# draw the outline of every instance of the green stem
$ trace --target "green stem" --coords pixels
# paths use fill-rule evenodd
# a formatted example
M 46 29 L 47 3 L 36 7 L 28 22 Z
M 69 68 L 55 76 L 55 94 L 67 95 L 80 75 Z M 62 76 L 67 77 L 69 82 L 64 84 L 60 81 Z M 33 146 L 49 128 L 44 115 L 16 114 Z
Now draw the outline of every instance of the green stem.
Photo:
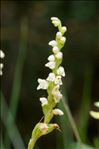
M 77 140 L 80 145 L 80 149 L 82 148 L 82 146 L 81 142 L 82 142 L 78 131 L 74 120 L 72 116 L 71 112 L 68 105 L 65 101 L 66 100 L 62 100 L 63 104 L 67 114 L 69 120 L 73 131 L 75 136 Z
M 33 149 L 37 140 L 38 139 L 31 139 L 30 141 L 32 142 L 28 144 L 28 149 Z

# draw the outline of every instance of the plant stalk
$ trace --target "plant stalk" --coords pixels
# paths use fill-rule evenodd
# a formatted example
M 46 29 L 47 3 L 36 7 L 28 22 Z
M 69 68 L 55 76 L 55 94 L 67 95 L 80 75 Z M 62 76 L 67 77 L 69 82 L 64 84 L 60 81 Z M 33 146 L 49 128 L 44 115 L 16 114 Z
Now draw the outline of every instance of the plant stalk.
M 68 105 L 65 101 L 64 98 L 62 101 L 67 114 L 69 120 L 73 131 L 77 141 L 78 141 L 79 145 L 80 145 L 80 149 L 82 149 L 82 143 L 80 142 L 82 142 L 77 128 L 75 122 L 73 118 L 70 110 Z

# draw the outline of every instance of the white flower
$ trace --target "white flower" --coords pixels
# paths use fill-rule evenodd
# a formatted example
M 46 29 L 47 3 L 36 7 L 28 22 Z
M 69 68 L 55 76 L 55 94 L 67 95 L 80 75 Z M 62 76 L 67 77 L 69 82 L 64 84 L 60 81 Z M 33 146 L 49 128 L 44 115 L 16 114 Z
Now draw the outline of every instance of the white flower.
M 46 123 L 40 123 L 40 126 L 39 127 L 43 134 L 46 134 L 48 131 L 48 127 Z
M 61 37 L 60 40 L 63 45 L 66 41 L 66 37 Z
M 57 46 L 57 42 L 54 40 L 53 40 L 48 43 L 48 44 L 53 47 Z
M 65 77 L 65 71 L 63 67 L 61 65 L 57 70 L 57 74 L 62 76 Z
M 41 96 L 40 101 L 42 103 L 42 107 L 43 106 L 48 104 L 48 102 L 47 98 L 43 97 L 42 98 Z
M 54 62 L 49 62 L 46 64 L 44 65 L 47 67 L 51 69 L 54 69 L 55 67 L 55 62 L 53 61 Z
M 53 49 L 53 53 L 55 53 L 55 54 L 59 52 L 59 49 L 56 45 L 55 47 L 53 47 L 52 51 Z
M 49 61 L 55 61 L 55 56 L 54 55 L 50 55 L 48 58 Z
M 39 86 L 38 84 L 37 90 L 42 89 L 47 89 L 48 87 L 48 82 L 44 79 L 38 79 Z
M 0 51 L 0 58 L 4 58 L 5 56 L 4 52 L 1 50 Z
M 54 83 L 57 85 L 62 85 L 63 84 L 61 78 L 61 76 L 56 76 Z
M 63 55 L 62 52 L 59 52 L 54 56 L 58 59 L 62 59 Z
M 64 25 L 61 29 L 62 33 L 64 34 L 67 30 L 67 29 Z
M 47 81 L 49 81 L 54 82 L 55 80 L 55 74 L 54 73 L 50 73 L 48 77 L 47 76 Z
M 60 39 L 62 37 L 62 33 L 61 32 L 57 32 L 56 36 L 58 36 L 56 37 Z
M 59 99 L 62 99 L 62 95 L 59 90 L 59 85 L 57 85 L 53 88 L 52 93 L 53 97 L 54 96 L 55 103 L 57 103 L 61 100 Z
M 53 110 L 53 114 L 55 115 L 59 115 L 60 116 L 64 115 L 63 111 L 61 111 L 61 110 L 56 108 L 56 109 Z

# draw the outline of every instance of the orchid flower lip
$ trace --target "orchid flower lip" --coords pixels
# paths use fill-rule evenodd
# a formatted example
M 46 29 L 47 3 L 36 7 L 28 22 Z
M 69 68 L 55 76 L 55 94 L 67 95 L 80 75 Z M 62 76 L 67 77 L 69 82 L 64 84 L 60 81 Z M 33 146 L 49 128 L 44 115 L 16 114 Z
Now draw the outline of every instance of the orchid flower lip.
M 47 44 L 51 46 L 53 46 L 51 47 L 57 46 L 57 42 L 54 40 L 51 41 Z
M 42 106 L 44 106 L 48 104 L 48 102 L 47 98 L 43 97 L 42 98 L 41 96 L 40 101 L 42 104 Z
M 37 90 L 42 89 L 47 89 L 48 87 L 48 82 L 44 79 L 38 79 L 39 86 L 38 84 Z
M 49 61 L 55 61 L 55 56 L 54 55 L 50 55 L 48 58 Z
M 51 61 L 47 63 L 46 62 L 45 66 L 51 69 L 54 69 L 55 67 L 55 62 L 53 61 Z

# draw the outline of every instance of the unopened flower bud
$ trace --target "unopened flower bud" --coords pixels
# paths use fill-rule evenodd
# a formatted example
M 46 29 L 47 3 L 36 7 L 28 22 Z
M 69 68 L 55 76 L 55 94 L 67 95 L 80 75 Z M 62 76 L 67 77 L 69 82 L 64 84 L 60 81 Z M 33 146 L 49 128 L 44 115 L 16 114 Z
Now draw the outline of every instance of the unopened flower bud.
M 50 73 L 48 77 L 47 76 L 47 81 L 49 81 L 54 82 L 55 80 L 55 74 L 54 73 Z
M 55 27 L 59 26 L 60 22 L 58 21 L 52 21 L 52 23 L 53 23 Z
M 60 20 L 56 17 L 51 17 L 51 20 L 53 21 L 57 21 Z
M 56 45 L 55 47 L 53 47 L 52 51 L 53 49 L 53 53 L 55 53 L 55 54 L 59 52 L 59 49 Z
M 60 20 L 56 17 L 51 17 L 52 22 L 54 25 L 56 27 L 60 25 Z
M 64 25 L 61 30 L 63 34 L 67 31 L 67 29 Z
M 66 38 L 65 37 L 61 37 L 60 40 L 63 45 L 66 41 Z
M 0 63 L 0 71 L 3 67 L 3 63 Z
M 48 124 L 48 133 L 52 132 L 54 129 L 59 129 L 59 125 L 57 124 L 50 124 L 52 123 Z
M 65 71 L 63 67 L 61 66 L 60 66 L 57 71 L 57 74 L 62 76 L 65 77 Z
M 61 32 L 57 32 L 56 37 L 60 39 L 62 37 L 62 33 Z
M 47 124 L 43 123 L 40 123 L 39 127 L 43 134 L 46 134 L 48 132 L 48 128 Z
M 62 59 L 63 55 L 62 52 L 59 52 L 54 56 L 58 59 Z

